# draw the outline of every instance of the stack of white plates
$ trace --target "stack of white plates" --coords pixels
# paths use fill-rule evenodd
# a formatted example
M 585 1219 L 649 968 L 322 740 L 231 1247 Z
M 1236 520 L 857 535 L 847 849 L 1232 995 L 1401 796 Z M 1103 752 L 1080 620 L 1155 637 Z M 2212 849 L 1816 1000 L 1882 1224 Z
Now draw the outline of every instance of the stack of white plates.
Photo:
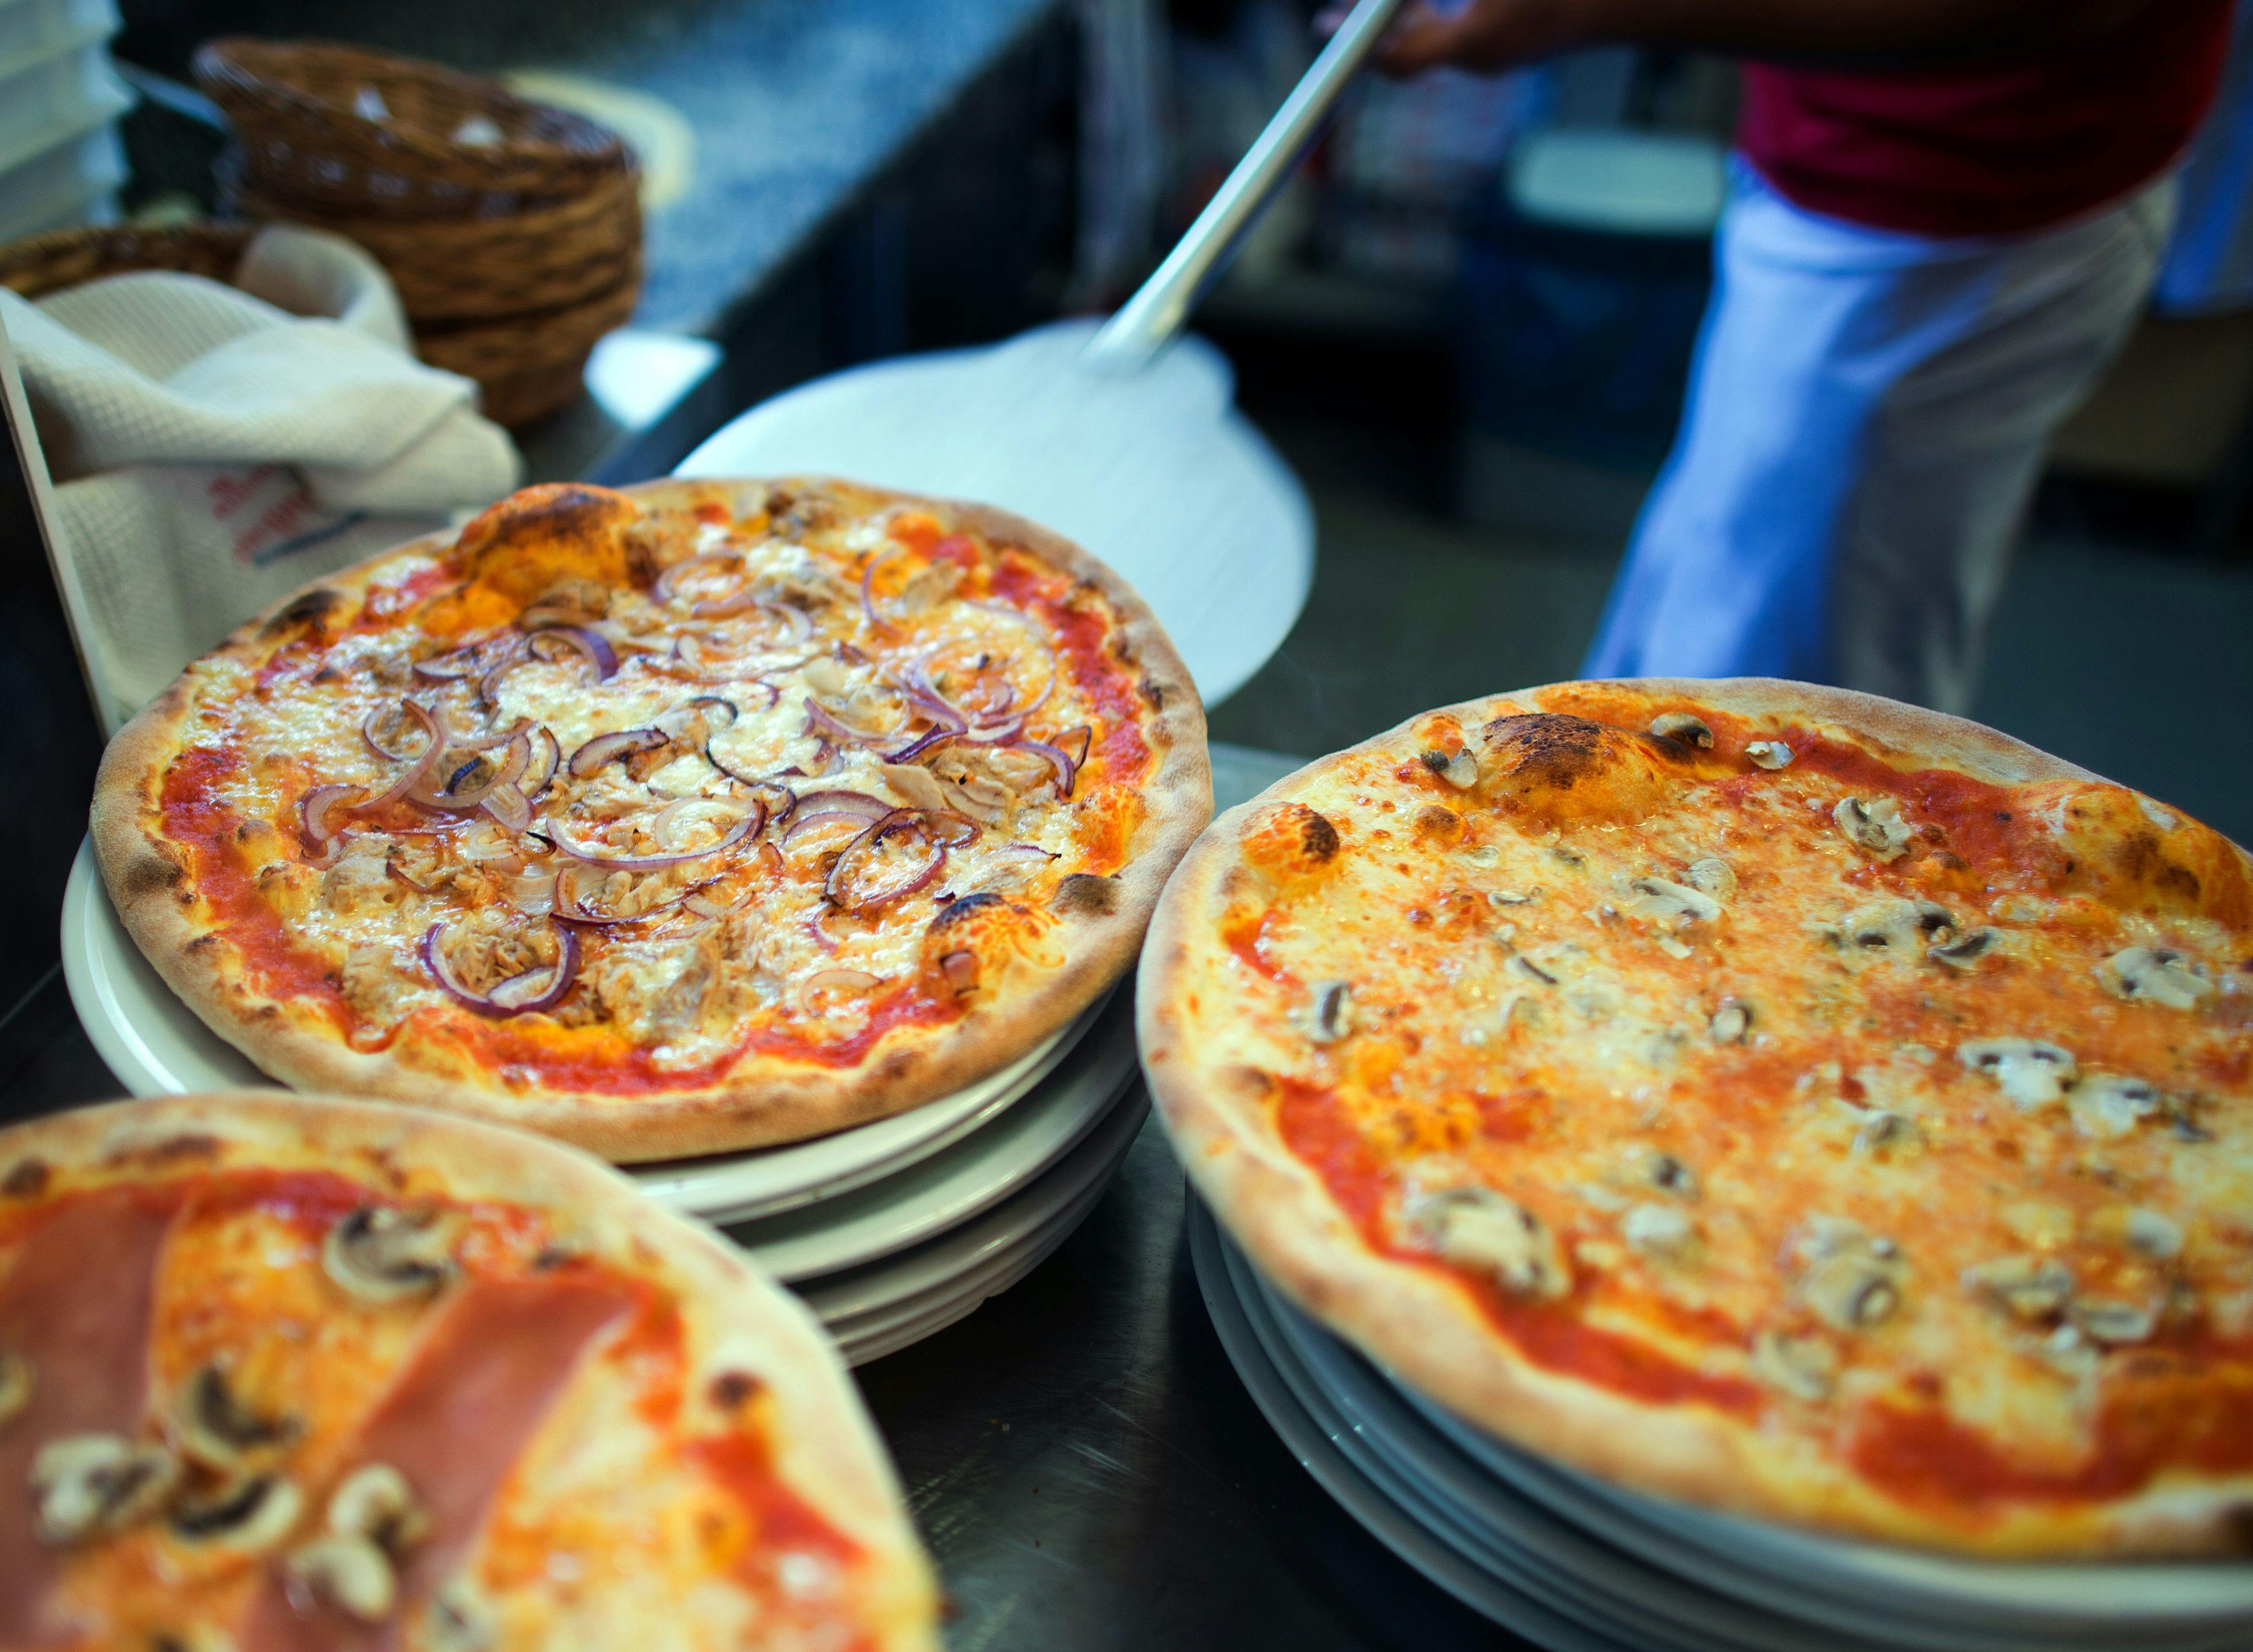
M 952 1323 L 1028 1273 L 1084 1219 L 1130 1146 L 1148 1106 L 1137 1074 L 1130 990 L 1120 989 L 1016 1063 L 956 1093 L 898 1115 L 800 1144 L 628 1168 L 653 1200 L 715 1223 L 809 1301 L 856 1364 L 903 1348 Z M 271 1084 L 271 1080 L 213 1033 L 168 988 L 122 927 L 94 868 L 90 847 L 82 847 L 65 893 L 61 951 L 71 1000 L 99 1054 L 128 1091 L 139 1097 Z
M 1264 1414 L 1314 1477 L 1372 1534 L 1450 1593 L 1538 1644 L 1564 1651 L 1796 1652 L 1817 1645 L 1844 1652 L 2089 1652 L 2133 1646 L 2156 1652 L 2242 1652 L 2253 1643 L 2253 1566 L 2237 1563 L 1989 1564 L 1830 1537 L 1712 1513 L 1622 1490 L 1496 1439 L 1411 1393 L 1284 1301 L 1192 1199 L 1189 1242 L 1201 1286 L 1224 1346 Z
M 67 225 L 113 221 L 117 215 L 115 193 L 126 171 L 115 123 L 133 100 L 109 59 L 106 44 L 121 24 L 115 0 L 0 0 L 0 242 Z

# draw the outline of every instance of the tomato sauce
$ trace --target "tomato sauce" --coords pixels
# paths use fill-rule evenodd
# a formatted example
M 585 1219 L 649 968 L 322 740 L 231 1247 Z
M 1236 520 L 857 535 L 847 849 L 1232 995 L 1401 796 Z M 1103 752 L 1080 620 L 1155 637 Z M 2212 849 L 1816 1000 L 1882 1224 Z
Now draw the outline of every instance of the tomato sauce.
M 1286 1077 L 1276 1081 L 1276 1126 L 1287 1149 L 1315 1173 L 1372 1251 L 1446 1277 L 1467 1291 L 1486 1317 L 1531 1363 L 1650 1403 L 1701 1403 L 1733 1414 L 1756 1413 L 1763 1400 L 1760 1391 L 1749 1382 L 1700 1373 L 1630 1338 L 1582 1323 L 1576 1300 L 1538 1304 L 1510 1296 L 1490 1283 L 1394 1244 L 1384 1228 L 1385 1206 L 1394 1177 L 1341 1109 L 1335 1091 Z
M 1859 747 L 1793 727 L 1779 736 L 1795 753 L 1791 770 L 1822 773 L 1860 790 L 1897 797 L 1909 819 L 1939 827 L 1949 851 L 1984 873 L 2032 869 L 2029 863 L 2038 839 L 2025 820 L 2020 789 L 1990 783 L 1955 770 L 1942 769 L 1901 770 Z
M 294 946 L 281 915 L 259 894 L 232 836 L 243 819 L 224 804 L 220 794 L 227 784 L 241 775 L 242 765 L 238 753 L 199 747 L 181 755 L 166 772 L 160 797 L 163 834 L 187 848 L 195 887 L 254 983 L 269 998 L 307 1003 L 342 1032 L 354 1021 L 326 964 Z

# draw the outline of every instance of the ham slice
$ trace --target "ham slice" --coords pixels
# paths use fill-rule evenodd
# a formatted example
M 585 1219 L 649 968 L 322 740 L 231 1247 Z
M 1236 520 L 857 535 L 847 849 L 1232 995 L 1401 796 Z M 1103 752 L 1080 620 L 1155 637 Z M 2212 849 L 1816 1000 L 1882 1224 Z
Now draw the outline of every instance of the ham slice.
M 35 1386 L 26 1410 L 0 1428 L 0 1647 L 41 1647 L 76 1639 L 53 1613 L 52 1596 L 66 1553 L 34 1536 L 30 1467 L 40 1446 L 55 1439 L 86 1433 L 136 1434 L 147 1404 L 149 1349 L 157 1266 L 172 1212 L 129 1188 L 93 1192 L 65 1204 L 31 1231 L 0 1281 L 0 1349 L 31 1362 Z
M 343 1468 L 387 1462 L 404 1474 L 428 1515 L 428 1532 L 401 1569 L 398 1610 L 380 1625 L 358 1621 L 321 1603 L 298 1612 L 276 1571 L 262 1584 L 236 1638 L 242 1652 L 380 1652 L 398 1643 L 403 1628 L 453 1572 L 476 1540 L 495 1496 L 590 1343 L 631 1305 L 627 1293 L 616 1286 L 562 1279 L 497 1282 L 473 1279 L 458 1287 L 434 1315 L 399 1375 L 363 1425 Z

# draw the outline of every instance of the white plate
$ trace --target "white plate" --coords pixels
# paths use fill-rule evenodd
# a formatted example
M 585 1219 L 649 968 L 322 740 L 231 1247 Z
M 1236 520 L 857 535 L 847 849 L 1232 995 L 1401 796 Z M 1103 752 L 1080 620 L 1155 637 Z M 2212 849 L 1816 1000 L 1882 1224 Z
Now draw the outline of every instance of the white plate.
M 776 1277 L 792 1282 L 840 1272 L 907 1249 L 971 1220 L 1057 1163 L 1103 1117 L 1136 1072 L 1132 995 L 1116 993 L 1072 1056 L 998 1119 L 944 1152 L 833 1201 L 728 1227 L 729 1237 L 754 1253 Z
M 1621 1642 L 1587 1632 L 1507 1586 L 1488 1571 L 1466 1560 L 1385 1495 L 1339 1448 L 1336 1425 L 1326 1427 L 1299 1402 L 1252 1322 L 1264 1310 L 1255 1293 L 1241 1295 L 1229 1269 L 1219 1230 L 1192 1194 L 1189 1211 L 1190 1251 L 1202 1293 L 1224 1349 L 1254 1402 L 1294 1457 L 1350 1515 L 1408 1565 L 1480 1614 L 1556 1652 L 1624 1652 Z
M 1263 1281 L 1257 1285 L 1280 1335 L 1349 1429 L 1348 1452 L 1380 1483 L 1475 1561 L 1530 1579 L 1529 1592 L 1541 1593 L 1562 1612 L 1603 1621 L 1638 1644 L 1690 1652 L 1724 1648 L 1729 1652 L 1801 1652 L 1812 1633 L 1807 1623 L 1689 1584 L 1500 1483 L 1364 1359 L 1281 1300 Z M 1824 1644 L 1850 1652 L 1881 1652 L 1901 1643 L 1887 1632 L 1871 1639 L 1872 1614 L 1866 1609 L 1853 1626 L 1825 1629 Z
M 1499 1480 L 1653 1563 L 1743 1599 L 1841 1628 L 1867 1624 L 1873 1609 L 1898 1626 L 1902 1642 L 1930 1646 L 2113 1646 L 2130 1640 L 2144 1649 L 2253 1645 L 2253 1567 L 2231 1563 L 2065 1564 L 1980 1563 L 1825 1537 L 1714 1514 L 1625 1491 L 1540 1460 L 1491 1438 L 1411 1394 L 1429 1420 Z
M 1099 1015 L 1107 999 L 1099 999 L 1069 1026 L 1011 1065 L 959 1091 L 894 1116 L 804 1142 L 727 1155 L 631 1166 L 626 1170 L 657 1202 L 722 1223 L 778 1214 L 840 1195 L 931 1157 L 980 1128 L 1033 1089 L 1063 1061 Z
M 988 1260 L 957 1288 L 932 1296 L 918 1297 L 901 1307 L 841 1321 L 828 1328 L 850 1363 L 860 1365 L 917 1342 L 955 1323 L 1027 1277 L 1073 1233 L 1099 1202 L 1133 1136 L 1130 1132 L 1116 1150 L 1109 1153 L 1104 1171 L 1082 1188 L 1070 1202 L 1030 1234 Z M 1147 1105 L 1129 1101 L 1119 1110 L 1134 1112 L 1137 1129 Z
M 68 993 L 97 1052 L 129 1093 L 139 1098 L 276 1084 L 247 1057 L 220 1039 L 165 984 L 122 926 L 101 882 L 89 840 L 83 840 L 66 883 L 61 924 L 61 953 Z
M 1129 1089 L 1064 1161 L 989 1211 L 915 1248 L 841 1273 L 799 1282 L 792 1287 L 833 1331 L 927 1308 L 978 1288 L 1084 1201 L 1090 1203 L 1104 1191 L 1147 1114 L 1147 1094 L 1138 1086 Z
M 1052 1071 L 1102 1012 L 1100 1000 L 1071 1026 L 1009 1067 L 953 1094 L 884 1119 L 788 1147 L 629 1168 L 629 1172 L 659 1203 L 724 1223 L 774 1214 L 866 1185 L 942 1151 L 991 1121 Z M 62 921 L 62 956 L 69 994 L 97 1052 L 129 1093 L 142 1097 L 274 1085 L 274 1082 L 202 1021 L 166 985 L 122 927 L 101 883 L 89 842 L 83 842 L 66 883 Z

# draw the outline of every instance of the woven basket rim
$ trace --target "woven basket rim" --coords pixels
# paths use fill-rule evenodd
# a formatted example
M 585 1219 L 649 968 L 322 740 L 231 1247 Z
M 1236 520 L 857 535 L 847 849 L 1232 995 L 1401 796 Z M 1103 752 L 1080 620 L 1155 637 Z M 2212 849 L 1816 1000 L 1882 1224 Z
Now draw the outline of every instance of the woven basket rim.
M 204 221 L 189 224 L 157 227 L 135 225 L 82 226 L 54 229 L 0 245 L 0 285 L 33 299 L 111 275 L 144 271 L 191 270 L 193 250 L 201 249 L 236 265 L 262 223 L 234 221 Z
M 630 165 L 630 151 L 618 136 L 583 115 L 512 93 L 498 80 L 420 59 L 335 41 L 268 39 L 230 35 L 207 42 L 194 55 L 193 72 L 197 85 L 234 117 L 250 148 L 250 129 L 290 121 L 322 131 L 342 150 L 363 152 L 369 164 L 426 172 L 431 181 L 464 185 L 487 179 L 504 188 L 527 172 L 543 171 L 555 178 L 558 192 L 567 192 L 590 176 Z M 305 69 L 352 76 L 370 85 L 420 83 L 475 103 L 503 129 L 502 139 L 476 145 L 394 120 L 377 121 L 303 83 Z M 528 124 L 563 135 L 555 138 L 527 134 Z

